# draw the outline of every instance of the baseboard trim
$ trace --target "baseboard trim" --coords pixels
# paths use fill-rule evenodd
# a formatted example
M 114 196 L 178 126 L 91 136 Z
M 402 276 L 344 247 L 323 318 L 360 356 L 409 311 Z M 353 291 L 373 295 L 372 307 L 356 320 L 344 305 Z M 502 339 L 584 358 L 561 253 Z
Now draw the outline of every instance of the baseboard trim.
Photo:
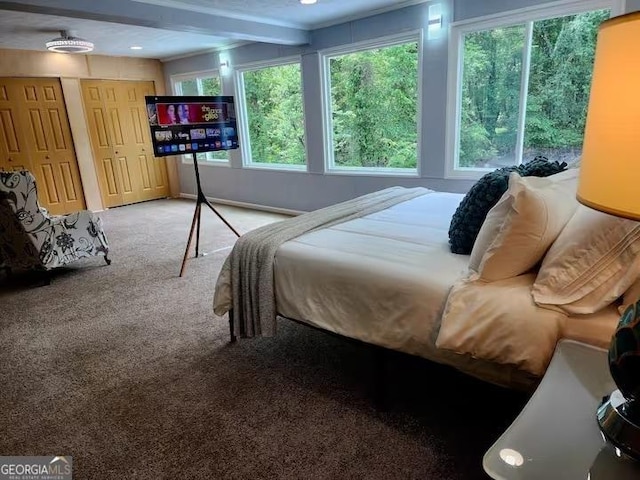
M 281 208 L 262 205 L 245 202 L 233 201 L 234 200 L 221 199 L 207 196 L 206 198 L 212 203 L 237 207 L 250 209 L 293 216 L 297 216 L 308 212 Z M 182 198 L 195 200 L 197 196 L 193 194 L 184 193 L 180 193 L 179 198 Z

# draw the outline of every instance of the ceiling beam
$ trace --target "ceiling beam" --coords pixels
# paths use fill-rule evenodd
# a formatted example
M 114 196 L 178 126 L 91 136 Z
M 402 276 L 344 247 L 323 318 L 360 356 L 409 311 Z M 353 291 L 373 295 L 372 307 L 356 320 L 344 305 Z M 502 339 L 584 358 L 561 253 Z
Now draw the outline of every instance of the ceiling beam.
M 161 6 L 153 6 L 128 0 L 23 0 L 19 1 L 0 1 L 0 10 L 9 10 L 44 14 L 83 19 L 103 21 L 122 24 L 212 35 L 237 40 L 261 42 L 285 45 L 303 45 L 309 43 L 310 33 L 303 29 L 268 24 L 263 22 L 240 19 Z

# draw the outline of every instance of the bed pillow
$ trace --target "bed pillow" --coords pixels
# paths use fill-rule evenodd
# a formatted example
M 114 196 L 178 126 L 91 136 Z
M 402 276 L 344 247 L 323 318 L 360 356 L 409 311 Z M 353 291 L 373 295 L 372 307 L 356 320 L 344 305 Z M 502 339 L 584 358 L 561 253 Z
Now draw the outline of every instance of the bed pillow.
M 537 157 L 533 160 L 519 166 L 503 167 L 485 175 L 473 185 L 463 199 L 453 215 L 449 230 L 449 240 L 451 252 L 461 254 L 470 254 L 479 231 L 489 211 L 498 201 L 507 189 L 508 185 L 509 174 L 514 171 L 523 176 L 532 176 L 545 177 L 566 170 L 566 163 L 550 162 L 545 157 Z
M 634 304 L 640 300 L 640 277 L 623 293 L 622 301 L 618 308 L 620 315 L 624 314 L 625 311 L 630 305 Z
M 515 172 L 510 175 L 508 189 L 500 200 L 489 212 L 480 230 L 472 251 L 469 267 L 479 273 L 480 279 L 487 281 L 494 281 L 514 277 L 527 272 L 540 262 L 548 249 L 573 215 L 578 205 L 576 198 L 578 170 L 569 170 L 546 178 L 528 177 L 521 177 Z
M 529 273 L 521 276 L 490 283 L 480 281 L 473 275 L 456 282 L 451 289 L 446 302 L 436 343 L 437 348 L 451 351 L 494 363 L 511 365 L 537 376 L 542 376 L 550 360 L 566 319 L 566 314 L 538 307 L 531 298 L 530 290 L 536 274 Z
M 612 303 L 626 291 L 640 276 L 640 223 L 610 215 L 579 205 L 575 213 L 549 250 L 543 261 L 532 289 L 533 298 L 538 305 L 575 314 L 585 314 L 592 313 Z

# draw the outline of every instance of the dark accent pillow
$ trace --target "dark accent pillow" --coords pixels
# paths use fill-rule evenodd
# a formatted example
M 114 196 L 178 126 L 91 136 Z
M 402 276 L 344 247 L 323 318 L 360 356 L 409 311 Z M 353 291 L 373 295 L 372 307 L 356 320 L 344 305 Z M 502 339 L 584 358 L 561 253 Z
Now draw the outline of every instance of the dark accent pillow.
M 564 171 L 568 165 L 564 162 L 549 162 L 545 157 L 539 156 L 524 164 L 500 168 L 483 176 L 478 182 L 473 185 L 461 202 L 452 218 L 449 230 L 449 241 L 452 252 L 459 254 L 470 254 L 479 231 L 489 211 L 498 201 L 507 190 L 510 172 L 516 172 L 521 176 L 529 176 L 546 177 Z

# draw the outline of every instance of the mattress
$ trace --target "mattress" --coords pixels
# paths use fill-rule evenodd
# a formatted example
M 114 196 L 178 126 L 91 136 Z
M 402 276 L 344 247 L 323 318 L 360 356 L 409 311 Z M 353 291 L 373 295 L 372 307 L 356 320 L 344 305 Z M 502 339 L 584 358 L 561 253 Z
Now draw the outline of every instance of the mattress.
M 283 244 L 276 252 L 274 274 L 276 307 L 279 314 L 333 332 L 369 343 L 433 359 L 439 359 L 434 340 L 450 288 L 467 270 L 469 256 L 450 253 L 448 242 L 448 230 L 451 217 L 464 195 L 441 192 L 432 192 L 377 213 L 304 235 Z

